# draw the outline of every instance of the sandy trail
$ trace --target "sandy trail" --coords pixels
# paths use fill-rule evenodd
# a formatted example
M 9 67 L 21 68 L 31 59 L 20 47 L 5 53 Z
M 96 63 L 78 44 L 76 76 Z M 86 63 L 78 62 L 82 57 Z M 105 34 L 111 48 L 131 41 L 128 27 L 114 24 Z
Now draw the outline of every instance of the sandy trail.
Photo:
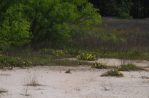
M 79 66 L 81 67 L 69 67 L 57 66 L 43 67 L 39 66 L 41 67 L 35 67 L 27 69 L 23 69 L 15 68 L 14 70 L 10 71 L 6 71 L 0 70 L 0 89 L 2 88 L 9 91 L 6 93 L 0 94 L 0 98 L 149 98 L 149 79 L 147 78 L 141 78 L 144 77 L 149 77 L 149 72 L 142 71 L 138 72 L 123 72 L 124 76 L 124 77 L 120 78 L 112 77 L 100 77 L 101 74 L 107 70 L 103 70 L 91 69 L 92 68 L 85 66 L 86 67 Z M 40 86 L 34 87 L 30 86 L 26 86 L 26 84 L 28 84 L 32 82 L 32 81 L 36 81 L 38 83 L 42 85 Z M 68 69 L 71 69 L 72 74 L 67 74 L 64 72 Z

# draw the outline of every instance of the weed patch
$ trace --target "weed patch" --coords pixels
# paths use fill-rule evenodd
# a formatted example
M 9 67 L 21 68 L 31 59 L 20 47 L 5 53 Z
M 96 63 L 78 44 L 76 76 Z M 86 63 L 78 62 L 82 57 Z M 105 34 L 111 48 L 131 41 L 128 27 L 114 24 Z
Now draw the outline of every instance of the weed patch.
M 44 86 L 40 84 L 39 84 L 37 80 L 31 80 L 33 81 L 29 81 L 31 82 L 25 86 L 31 86 L 35 87 L 40 86 Z
M 18 57 L 4 56 L 0 56 L 0 68 L 7 68 L 20 67 L 24 67 L 32 65 L 32 62 L 24 59 L 22 59 Z
M 109 67 L 107 65 L 99 63 L 93 63 L 92 67 L 91 65 L 92 68 L 101 69 L 107 69 Z
M 108 76 L 119 77 L 123 77 L 123 74 L 117 69 L 113 69 L 109 71 L 108 71 L 105 73 L 100 76 Z
M 88 61 L 96 60 L 97 56 L 95 52 L 81 51 L 77 57 L 77 59 L 82 60 L 90 60 Z
M 117 69 L 120 71 L 133 71 L 144 70 L 142 69 L 141 68 L 136 66 L 137 65 L 131 64 L 124 64 L 126 65 L 122 65 Z

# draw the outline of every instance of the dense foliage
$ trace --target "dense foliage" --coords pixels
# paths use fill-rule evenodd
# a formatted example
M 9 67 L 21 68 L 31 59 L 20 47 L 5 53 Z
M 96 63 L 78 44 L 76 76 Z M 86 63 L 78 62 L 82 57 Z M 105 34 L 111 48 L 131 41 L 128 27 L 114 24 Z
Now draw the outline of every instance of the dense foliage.
M 31 44 L 35 46 L 43 45 L 46 46 L 51 46 L 64 45 L 64 43 L 71 41 L 72 34 L 74 34 L 73 31 L 73 27 L 78 25 L 87 26 L 100 23 L 101 18 L 100 17 L 95 8 L 94 9 L 92 4 L 91 4 L 86 0 L 35 0 L 0 0 L 0 48 L 4 48 L 12 46 L 22 46 L 26 44 Z
M 149 17 L 149 1 L 147 0 L 88 0 L 92 3 L 98 8 L 100 9 L 100 13 L 104 16 L 115 16 L 125 18 L 130 18 L 130 16 L 136 18 L 142 18 Z

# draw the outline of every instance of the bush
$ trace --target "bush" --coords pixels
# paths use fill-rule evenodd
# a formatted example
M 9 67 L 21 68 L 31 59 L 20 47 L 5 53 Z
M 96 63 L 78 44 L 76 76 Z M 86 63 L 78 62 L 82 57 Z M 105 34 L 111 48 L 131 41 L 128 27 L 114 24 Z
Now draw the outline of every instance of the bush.
M 108 67 L 106 65 L 99 63 L 94 63 L 92 66 L 92 68 L 102 69 L 106 69 Z
M 17 57 L 3 56 L 0 56 L 0 67 L 2 68 L 9 67 L 7 68 L 11 67 L 9 68 L 18 67 L 24 67 L 32 65 L 32 62 L 31 62 L 27 60 L 22 59 Z
M 77 57 L 77 59 L 82 60 L 87 60 L 92 61 L 90 60 L 95 60 L 97 56 L 96 57 L 96 53 L 93 52 L 83 51 L 82 52 L 81 51 Z
M 85 29 L 85 27 L 90 25 L 99 24 L 101 21 L 101 17 L 98 13 L 97 11 L 92 4 L 87 1 L 89 0 L 20 0 L 10 0 L 2 0 L 0 4 L 0 48 L 5 48 L 12 46 L 22 46 L 30 44 L 36 48 L 37 47 L 52 47 L 50 46 L 57 47 L 63 47 L 70 42 L 72 38 L 73 26 L 75 25 L 79 27 L 78 25 L 82 25 Z
M 100 76 L 110 76 L 119 77 L 123 77 L 123 74 L 117 69 L 113 69 L 109 71 L 108 71 L 105 73 Z
M 135 71 L 140 70 L 142 69 L 133 64 L 127 64 L 125 65 L 121 65 L 119 69 L 121 71 Z

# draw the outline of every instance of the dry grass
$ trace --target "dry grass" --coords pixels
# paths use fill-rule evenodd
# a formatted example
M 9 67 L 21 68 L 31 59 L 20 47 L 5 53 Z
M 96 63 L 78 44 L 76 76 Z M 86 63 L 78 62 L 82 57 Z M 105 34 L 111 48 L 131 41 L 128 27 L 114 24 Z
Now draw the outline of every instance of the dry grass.
M 4 89 L 0 89 L 0 94 L 7 93 L 8 91 Z
M 33 86 L 34 87 L 41 86 L 43 85 L 39 84 L 37 80 L 33 80 L 29 83 L 25 85 L 28 86 Z

